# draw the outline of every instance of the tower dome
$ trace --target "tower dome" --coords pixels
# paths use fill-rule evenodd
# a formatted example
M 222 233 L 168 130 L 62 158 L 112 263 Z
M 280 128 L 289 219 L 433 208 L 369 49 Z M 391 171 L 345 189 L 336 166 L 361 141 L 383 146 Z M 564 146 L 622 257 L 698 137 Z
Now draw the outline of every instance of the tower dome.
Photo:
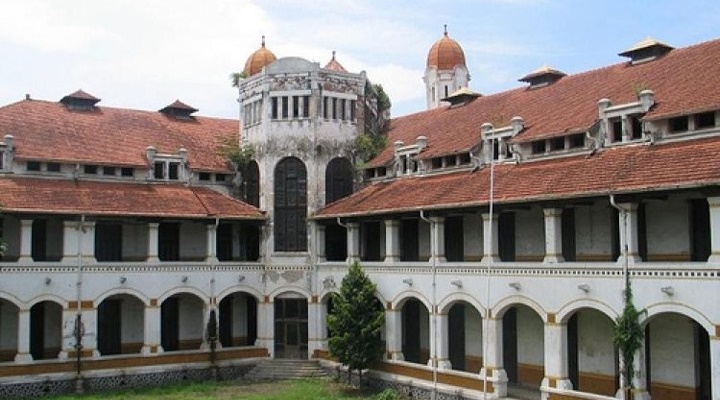
M 247 60 L 243 71 L 248 77 L 260 72 L 263 68 L 271 63 L 276 60 L 276 56 L 269 50 L 265 46 L 265 36 L 262 36 L 261 48 L 255 51 Z
M 427 58 L 427 67 L 433 67 L 439 70 L 450 70 L 458 66 L 466 67 L 465 60 L 465 56 L 462 48 L 458 42 L 449 37 L 447 30 L 447 25 L 445 25 L 443 37 L 434 43 L 430 49 Z

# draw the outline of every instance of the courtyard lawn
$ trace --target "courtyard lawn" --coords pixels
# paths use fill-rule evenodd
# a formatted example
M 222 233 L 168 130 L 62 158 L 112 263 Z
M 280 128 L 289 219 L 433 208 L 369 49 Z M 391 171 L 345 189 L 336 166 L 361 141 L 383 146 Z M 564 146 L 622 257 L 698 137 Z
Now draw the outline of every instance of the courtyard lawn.
M 339 383 L 316 379 L 308 380 L 284 381 L 265 383 L 228 382 L 218 383 L 211 382 L 124 391 L 96 393 L 79 396 L 73 395 L 54 397 L 53 400 L 68 400 L 72 399 L 95 400 L 229 400 L 350 400 L 377 399 L 378 395 Z

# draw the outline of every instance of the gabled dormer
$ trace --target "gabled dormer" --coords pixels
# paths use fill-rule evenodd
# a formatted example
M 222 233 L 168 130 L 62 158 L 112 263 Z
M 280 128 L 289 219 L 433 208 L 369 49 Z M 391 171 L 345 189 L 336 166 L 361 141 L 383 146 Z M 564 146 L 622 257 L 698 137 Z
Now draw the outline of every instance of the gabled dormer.
M 398 140 L 394 144 L 395 161 L 394 166 L 396 176 L 409 175 L 422 172 L 424 171 L 424 167 L 418 156 L 427 146 L 427 136 L 418 136 L 414 144 L 407 145 L 403 142 Z
M 598 101 L 598 117 L 601 122 L 604 132 L 605 144 L 609 145 L 614 143 L 629 142 L 643 139 L 646 131 L 642 121 L 643 115 L 649 111 L 655 103 L 655 96 L 653 90 L 645 89 L 638 94 L 638 100 L 633 102 L 617 104 L 613 104 L 610 99 L 602 99 Z
M 192 114 L 199 110 L 182 102 L 178 100 L 158 111 L 162 113 L 169 117 L 181 120 L 193 120 Z
M 496 127 L 491 123 L 485 123 L 480 126 L 481 138 L 483 142 L 483 162 L 487 164 L 492 160 L 504 161 L 503 160 L 515 159 L 515 153 L 511 148 L 509 140 L 521 132 L 525 127 L 523 118 L 519 116 L 515 116 L 511 120 L 509 125 L 505 126 Z
M 630 48 L 618 54 L 623 57 L 628 57 L 632 65 L 638 64 L 654 60 L 660 58 L 675 48 L 652 38 L 649 37 L 644 40 L 636 44 Z
M 60 103 L 64 104 L 68 109 L 76 111 L 91 111 L 96 109 L 95 105 L 102 99 L 100 99 L 82 90 L 78 90 L 75 92 L 70 94 L 63 97 L 60 101 Z
M 543 66 L 533 71 L 518 80 L 522 82 L 526 82 L 530 84 L 529 89 L 537 88 L 547 86 L 552 84 L 559 80 L 567 74 L 546 65 Z
M 176 154 L 164 153 L 159 153 L 155 147 L 151 146 L 146 148 L 146 154 L 150 167 L 148 171 L 148 180 L 187 182 L 189 177 L 189 172 L 187 164 L 188 156 L 188 151 L 184 148 L 180 148 Z

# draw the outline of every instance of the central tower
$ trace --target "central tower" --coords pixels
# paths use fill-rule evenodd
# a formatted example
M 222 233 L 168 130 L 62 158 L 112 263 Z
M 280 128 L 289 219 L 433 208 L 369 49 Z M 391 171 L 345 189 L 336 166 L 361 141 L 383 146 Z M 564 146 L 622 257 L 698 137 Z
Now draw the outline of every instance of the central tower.
M 465 56 L 462 48 L 457 41 L 450 38 L 447 31 L 447 25 L 445 25 L 443 36 L 437 41 L 433 45 L 430 49 L 427 58 L 427 65 L 423 79 L 426 86 L 426 100 L 428 109 L 433 109 L 441 106 L 441 100 L 463 87 L 467 87 L 470 80 L 470 76 L 466 65 Z

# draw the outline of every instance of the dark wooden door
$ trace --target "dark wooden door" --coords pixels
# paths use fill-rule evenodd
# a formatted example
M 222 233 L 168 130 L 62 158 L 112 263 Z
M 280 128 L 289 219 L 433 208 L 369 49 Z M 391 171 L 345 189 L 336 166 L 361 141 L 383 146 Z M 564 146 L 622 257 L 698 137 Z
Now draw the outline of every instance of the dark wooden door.
M 515 214 L 511 211 L 506 213 L 501 213 L 498 218 L 498 247 L 499 257 L 501 261 L 515 261 L 516 254 L 515 231 Z
M 380 241 L 381 235 L 381 222 L 368 222 L 361 225 L 362 232 L 363 260 L 368 261 L 381 261 L 381 254 L 380 249 L 381 245 Z
M 562 213 L 561 222 L 562 230 L 561 228 L 562 252 L 564 260 L 570 262 L 576 261 L 576 252 L 575 229 L 575 210 L 571 208 L 563 209 Z
M 402 309 L 403 333 L 403 339 L 402 350 L 405 360 L 410 362 L 419 363 L 421 358 L 420 327 L 420 308 L 421 304 L 418 300 L 411 299 L 406 302 Z
M 507 311 L 503 317 L 503 363 L 509 382 L 516 384 L 518 383 L 517 341 L 517 314 L 515 308 L 512 308 Z
M 448 331 L 449 358 L 451 363 L 452 369 L 464 371 L 465 367 L 465 304 L 456 304 L 449 309 L 448 318 Z
M 233 225 L 229 224 L 219 224 L 217 228 L 216 237 L 216 254 L 219 261 L 231 261 L 233 258 Z
M 163 302 L 161 308 L 161 344 L 164 351 L 174 351 L 179 349 L 179 316 L 178 297 L 170 297 Z
M 118 223 L 99 223 L 96 225 L 95 236 L 95 256 L 98 261 L 122 261 L 122 226 Z
M 159 226 L 159 236 L 158 251 L 160 260 L 165 261 L 180 261 L 180 248 L 179 244 L 180 240 L 180 228 L 178 223 L 161 223 Z
M 34 360 L 41 360 L 45 358 L 45 302 L 35 304 L 30 310 L 30 352 Z
M 419 232 L 417 219 L 413 219 L 411 220 L 402 220 L 400 229 L 401 235 L 401 261 L 419 261 L 419 247 L 418 236 Z
M 691 227 L 690 231 L 691 239 L 691 261 L 706 261 L 710 255 L 711 251 L 710 238 L 709 206 L 706 199 L 696 199 L 691 201 L 690 213 Z
M 445 256 L 448 261 L 464 261 L 464 241 L 463 216 L 454 216 L 452 217 L 447 217 L 444 224 L 445 244 Z
M 233 325 L 233 304 L 234 296 L 227 296 L 219 303 L 219 322 L 218 320 L 219 328 L 219 341 L 223 347 L 230 347 L 234 346 L 233 339 L 233 333 L 232 329 Z
M 106 299 L 99 304 L 97 312 L 98 318 L 98 335 L 97 339 L 98 351 L 103 355 L 122 354 L 121 337 L 121 299 Z
M 32 224 L 31 255 L 34 261 L 48 261 L 47 256 L 47 221 L 43 219 L 35 219 Z

